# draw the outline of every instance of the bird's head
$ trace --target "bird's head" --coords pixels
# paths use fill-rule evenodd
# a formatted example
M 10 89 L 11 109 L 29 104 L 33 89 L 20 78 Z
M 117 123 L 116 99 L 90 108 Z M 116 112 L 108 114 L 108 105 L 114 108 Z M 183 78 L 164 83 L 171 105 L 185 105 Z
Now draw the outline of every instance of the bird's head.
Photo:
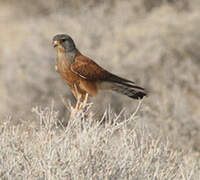
M 72 52 L 77 49 L 76 48 L 76 47 L 74 42 L 70 36 L 66 34 L 58 34 L 54 36 L 53 39 L 53 46 L 56 47 L 63 49 L 68 53 L 68 52 Z

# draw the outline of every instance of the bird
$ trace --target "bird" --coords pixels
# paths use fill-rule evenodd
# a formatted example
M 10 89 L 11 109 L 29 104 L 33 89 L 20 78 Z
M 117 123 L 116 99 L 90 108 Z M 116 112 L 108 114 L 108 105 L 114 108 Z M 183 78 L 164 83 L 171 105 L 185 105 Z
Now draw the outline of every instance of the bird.
M 80 52 L 77 48 L 75 44 L 73 39 L 67 34 L 58 34 L 53 37 L 53 45 L 56 50 L 56 63 L 55 67 L 60 75 L 68 85 L 76 99 L 81 102 L 85 100 L 87 101 L 88 96 L 91 97 L 95 96 L 102 90 L 111 90 L 120 93 L 129 97 L 133 99 L 139 100 L 146 96 L 147 96 L 147 92 L 144 88 L 137 85 L 132 81 L 118 76 L 106 70 L 99 65 L 91 59 Z

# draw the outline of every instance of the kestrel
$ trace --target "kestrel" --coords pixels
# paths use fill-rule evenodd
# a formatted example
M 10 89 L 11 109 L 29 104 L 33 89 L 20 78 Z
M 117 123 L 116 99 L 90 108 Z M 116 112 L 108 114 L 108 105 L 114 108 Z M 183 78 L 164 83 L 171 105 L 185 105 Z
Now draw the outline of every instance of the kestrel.
M 70 36 L 66 34 L 59 34 L 53 37 L 53 44 L 57 51 L 56 66 L 57 70 L 61 76 L 65 81 L 67 83 L 76 99 L 82 101 L 88 96 L 93 96 L 97 95 L 100 90 L 111 90 L 125 95 L 131 98 L 136 99 L 141 99 L 148 94 L 147 93 L 144 88 L 138 86 L 133 82 L 129 80 L 125 79 L 113 74 L 106 70 L 101 67 L 91 59 L 81 54 L 77 48 L 74 42 Z

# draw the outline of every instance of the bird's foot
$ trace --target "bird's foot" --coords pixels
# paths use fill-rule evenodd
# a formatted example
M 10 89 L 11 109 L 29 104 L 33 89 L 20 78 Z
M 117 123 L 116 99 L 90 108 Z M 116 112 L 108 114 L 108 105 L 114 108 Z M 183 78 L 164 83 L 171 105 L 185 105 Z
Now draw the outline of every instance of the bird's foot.
M 76 115 L 74 114 L 82 113 L 86 115 L 87 114 L 89 114 L 87 112 L 89 108 L 88 99 L 88 94 L 86 94 L 84 99 L 82 102 L 79 97 L 79 100 L 78 98 L 75 108 L 72 107 L 71 109 L 71 113 L 70 118 L 72 118 Z

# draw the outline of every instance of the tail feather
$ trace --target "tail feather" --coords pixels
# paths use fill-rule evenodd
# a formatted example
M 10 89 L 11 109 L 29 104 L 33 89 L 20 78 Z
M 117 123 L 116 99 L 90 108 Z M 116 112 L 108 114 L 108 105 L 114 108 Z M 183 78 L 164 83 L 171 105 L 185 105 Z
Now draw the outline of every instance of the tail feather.
M 123 78 L 121 78 L 117 76 L 113 75 L 109 80 L 109 81 L 114 83 L 115 84 L 114 88 L 112 88 L 113 91 L 126 95 L 131 98 L 136 99 L 141 99 L 145 96 L 147 96 L 147 93 L 145 89 L 136 85 L 134 82 L 127 80 Z

